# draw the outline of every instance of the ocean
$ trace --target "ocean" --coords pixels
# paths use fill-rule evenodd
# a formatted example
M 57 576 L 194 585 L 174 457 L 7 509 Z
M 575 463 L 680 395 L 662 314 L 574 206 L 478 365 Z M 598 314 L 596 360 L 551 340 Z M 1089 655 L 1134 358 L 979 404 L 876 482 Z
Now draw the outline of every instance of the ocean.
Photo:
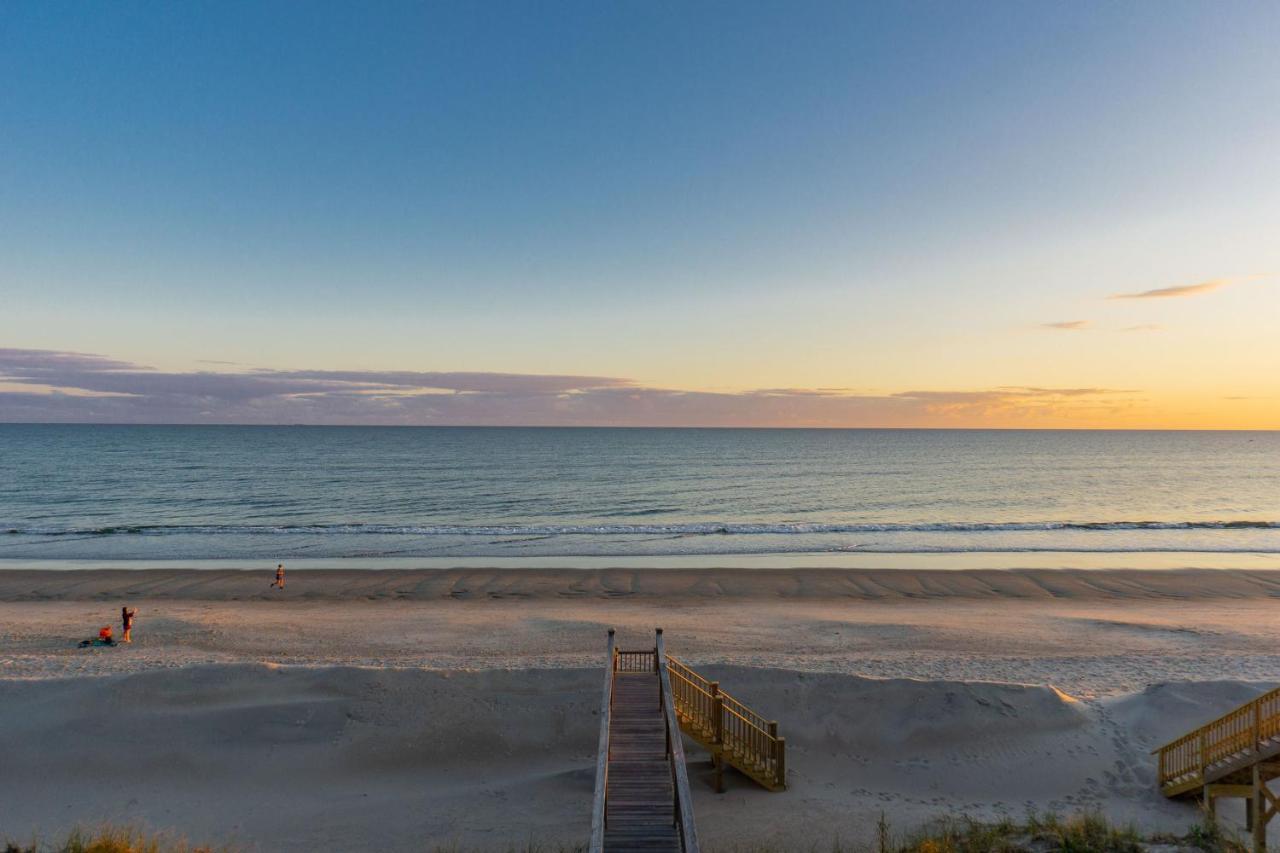
M 351 566 L 417 558 L 427 564 L 512 558 L 708 558 L 732 566 L 731 558 L 764 555 L 841 555 L 969 553 L 1157 553 L 1280 554 L 1280 432 L 457 428 L 37 425 L 0 424 L 0 561 L 76 561 L 327 560 Z

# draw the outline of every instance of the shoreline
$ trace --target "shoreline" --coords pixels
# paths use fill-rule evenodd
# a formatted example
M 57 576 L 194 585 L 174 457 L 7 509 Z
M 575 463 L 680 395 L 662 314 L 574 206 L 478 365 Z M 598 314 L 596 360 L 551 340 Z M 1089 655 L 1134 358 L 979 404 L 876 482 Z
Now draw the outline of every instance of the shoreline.
M 295 557 L 287 553 L 269 554 L 264 558 L 56 558 L 0 557 L 0 572 L 16 570 L 64 571 L 103 570 L 233 570 L 260 571 L 282 561 L 295 570 L 605 570 L 787 570 L 810 569 L 935 571 L 1061 569 L 1150 571 L 1192 569 L 1280 570 L 1280 553 L 1247 551 L 972 551 L 870 552 L 783 552 L 613 556 L 371 556 Z
M 492 600 L 633 600 L 668 603 L 726 601 L 862 601 L 885 602 L 909 600 L 1165 600 L 1280 599 L 1280 569 L 882 569 L 762 568 L 655 569 L 609 568 L 288 569 L 288 587 L 282 591 L 269 587 L 270 567 L 254 569 L 127 568 L 59 570 L 0 568 L 0 602 L 139 600 L 211 601 Z

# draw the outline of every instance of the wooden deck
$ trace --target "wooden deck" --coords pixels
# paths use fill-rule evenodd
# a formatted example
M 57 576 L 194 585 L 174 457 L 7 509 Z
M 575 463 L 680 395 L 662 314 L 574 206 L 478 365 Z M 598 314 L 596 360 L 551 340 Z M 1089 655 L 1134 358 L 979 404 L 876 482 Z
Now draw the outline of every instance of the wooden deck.
M 1225 797 L 1240 797 L 1246 800 L 1247 825 L 1252 833 L 1254 850 L 1258 853 L 1266 850 L 1266 825 L 1280 809 L 1280 799 L 1269 790 L 1268 783 L 1280 775 L 1280 688 L 1268 692 L 1158 749 L 1158 783 L 1163 794 L 1169 798 L 1200 798 L 1212 815 L 1215 811 L 1215 800 Z
M 601 725 L 590 850 L 594 853 L 641 853 L 645 851 L 679 851 L 697 853 L 698 847 L 682 743 L 673 703 L 662 636 L 659 628 L 654 648 L 629 652 L 615 648 L 613 631 L 609 630 L 609 661 L 602 698 Z

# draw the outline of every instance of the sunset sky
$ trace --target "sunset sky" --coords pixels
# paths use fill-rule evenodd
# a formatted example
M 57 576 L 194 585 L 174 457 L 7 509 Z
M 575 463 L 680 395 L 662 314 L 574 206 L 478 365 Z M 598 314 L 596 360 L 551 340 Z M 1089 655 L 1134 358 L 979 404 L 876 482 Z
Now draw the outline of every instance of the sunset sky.
M 374 3 L 4 3 L 0 22 L 0 421 L 686 425 L 1280 428 L 1280 3 Z

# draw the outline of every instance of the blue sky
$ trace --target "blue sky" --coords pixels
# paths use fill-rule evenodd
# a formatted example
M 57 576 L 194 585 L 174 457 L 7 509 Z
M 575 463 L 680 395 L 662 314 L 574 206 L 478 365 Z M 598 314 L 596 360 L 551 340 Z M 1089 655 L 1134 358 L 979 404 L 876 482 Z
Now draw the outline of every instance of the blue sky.
M 621 4 L 226 3 L 7 3 L 0 12 L 0 345 L 16 350 L 88 353 L 163 372 L 275 370 L 452 371 L 615 377 L 638 387 L 726 394 L 827 387 L 877 399 L 907 392 L 988 393 L 1005 387 L 1094 388 L 1131 394 L 1125 411 L 1051 412 L 1081 425 L 1280 425 L 1275 335 L 1280 222 L 1280 5 L 1243 3 Z M 1216 280 L 1229 285 L 1182 298 L 1118 301 L 1107 296 Z M 963 413 L 975 423 L 1034 417 L 1000 407 Z M 949 424 L 943 409 L 912 416 Z M 191 403 L 205 413 L 223 405 L 215 399 Z

